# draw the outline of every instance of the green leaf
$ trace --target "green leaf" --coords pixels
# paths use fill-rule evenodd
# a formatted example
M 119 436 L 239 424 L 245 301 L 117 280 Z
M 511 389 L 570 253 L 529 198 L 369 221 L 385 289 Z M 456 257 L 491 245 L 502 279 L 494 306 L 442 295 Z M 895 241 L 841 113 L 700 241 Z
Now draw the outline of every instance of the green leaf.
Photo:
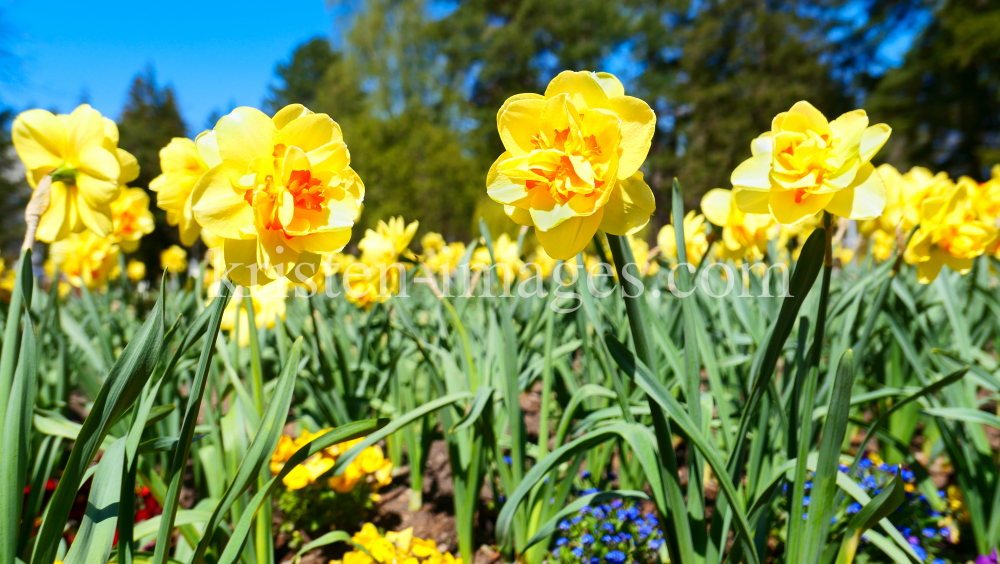
M 849 523 L 836 560 L 836 564 L 851 564 L 854 559 L 862 534 L 898 508 L 905 499 L 905 492 L 904 485 L 897 468 L 896 476 L 888 486 L 877 496 L 868 503 L 853 517 Z

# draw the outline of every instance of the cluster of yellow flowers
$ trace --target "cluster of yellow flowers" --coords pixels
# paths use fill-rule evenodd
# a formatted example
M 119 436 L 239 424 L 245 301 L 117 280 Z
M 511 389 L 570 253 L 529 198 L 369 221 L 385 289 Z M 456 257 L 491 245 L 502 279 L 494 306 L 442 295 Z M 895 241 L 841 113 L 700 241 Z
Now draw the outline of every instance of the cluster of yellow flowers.
M 337 258 L 338 266 L 342 266 L 347 299 L 359 307 L 369 309 L 376 303 L 383 303 L 392 295 L 398 292 L 400 271 L 405 269 L 399 261 L 400 256 L 413 257 L 407 249 L 418 228 L 418 221 L 407 224 L 402 217 L 395 217 L 386 222 L 380 220 L 375 230 L 368 229 L 358 245 L 362 255 L 356 259 L 351 256 Z
M 355 457 L 340 475 L 328 478 L 327 485 L 338 493 L 349 493 L 363 480 L 374 491 L 391 483 L 392 462 L 384 457 L 381 447 L 374 445 L 365 449 Z M 297 490 L 317 482 L 335 463 L 337 458 L 362 441 L 362 438 L 328 447 L 294 468 L 283 479 L 283 484 L 290 489 Z M 331 430 L 323 429 L 314 434 L 304 429 L 298 439 L 283 434 L 271 458 L 270 467 L 273 474 L 278 474 L 292 455 L 306 444 Z
M 345 554 L 339 564 L 462 564 L 462 559 L 453 557 L 450 552 L 441 553 L 434 541 L 414 537 L 412 527 L 399 532 L 388 531 L 383 536 L 372 523 L 366 523 L 359 532 L 352 537 L 352 542 L 365 550 L 355 549 Z

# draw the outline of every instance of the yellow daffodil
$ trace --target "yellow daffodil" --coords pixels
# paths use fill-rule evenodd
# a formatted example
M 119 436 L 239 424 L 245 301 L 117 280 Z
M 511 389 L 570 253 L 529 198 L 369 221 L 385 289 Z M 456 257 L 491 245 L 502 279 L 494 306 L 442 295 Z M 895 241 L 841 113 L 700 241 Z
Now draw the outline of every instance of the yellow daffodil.
M 647 156 L 655 128 L 655 114 L 644 101 L 625 95 L 623 86 L 616 77 L 607 73 L 563 71 L 550 82 L 544 95 L 522 94 L 509 98 L 498 112 L 497 126 L 506 151 L 492 165 L 487 178 L 487 192 L 492 199 L 504 205 L 507 215 L 516 223 L 534 227 L 539 242 L 551 257 L 566 260 L 581 252 L 599 228 L 614 235 L 632 234 L 645 226 L 656 207 L 653 194 L 638 170 Z
M 872 254 L 876 262 L 882 263 L 891 257 L 896 245 L 896 237 L 893 235 L 882 230 L 877 230 L 871 235 L 872 250 Z
M 160 259 L 162 269 L 168 272 L 176 274 L 182 273 L 186 271 L 188 266 L 187 259 L 187 252 L 182 248 L 176 245 L 172 245 L 161 252 Z
M 651 261 L 651 255 L 648 243 L 644 240 L 630 235 L 628 239 L 632 252 L 634 260 L 638 267 L 640 276 L 654 276 L 659 270 L 659 265 L 656 261 Z
M 441 251 L 446 246 L 446 242 L 441 234 L 434 232 L 429 232 L 420 239 L 421 249 L 425 256 L 430 256 Z
M 195 185 L 192 208 L 195 220 L 206 230 L 224 239 L 223 252 L 229 278 L 244 286 L 269 283 L 283 275 L 300 284 L 318 271 L 321 254 L 341 251 L 350 238 L 352 228 L 359 215 L 364 195 L 364 185 L 350 166 L 350 157 L 339 126 L 326 114 L 316 114 L 298 104 L 287 106 L 271 117 L 253 108 L 241 107 L 222 118 L 214 129 L 222 163 L 210 168 Z
M 146 275 L 146 266 L 143 262 L 133 259 L 129 261 L 127 268 L 127 275 L 130 281 L 134 282 L 138 282 L 144 279 Z
M 991 178 L 978 185 L 974 180 L 968 177 L 961 177 L 958 184 L 967 186 L 972 196 L 973 206 L 980 219 L 990 225 L 997 226 L 1000 222 L 1000 165 L 995 165 L 991 171 Z
M 523 263 L 520 257 L 517 241 L 512 239 L 505 233 L 501 233 L 493 242 L 493 249 L 497 266 L 496 272 L 501 283 L 505 285 L 511 284 L 514 278 L 518 276 L 519 270 Z M 493 265 L 489 250 L 486 246 L 480 246 L 474 251 L 470 264 L 473 268 L 488 269 Z
M 905 255 L 908 263 L 917 265 L 918 282 L 926 285 L 935 279 L 944 265 L 964 275 L 971 270 L 974 258 L 983 254 L 997 235 L 997 228 L 976 219 L 970 200 L 969 190 L 957 187 L 947 197 L 936 197 L 925 200 L 921 209 L 920 226 L 914 234 Z
M 704 195 L 701 202 L 702 212 L 710 223 L 722 228 L 722 236 L 720 248 L 720 258 L 737 261 L 745 258 L 751 261 L 757 261 L 763 258 L 767 251 L 767 242 L 776 232 L 774 219 L 768 214 L 745 213 L 735 204 L 732 191 L 718 188 L 711 190 Z
M 708 249 L 705 221 L 705 216 L 697 214 L 692 210 L 685 215 L 683 222 L 687 262 L 695 266 L 699 265 Z M 677 254 L 676 235 L 672 224 L 667 224 L 661 228 L 656 239 L 661 255 L 672 261 L 677 261 Z
M 831 122 L 818 110 L 807 102 L 802 101 L 773 119 L 771 131 L 762 134 L 751 143 L 752 157 L 737 167 L 731 176 L 736 204 L 745 213 L 771 214 L 782 225 L 794 225 L 823 210 L 849 219 L 871 219 L 881 215 L 886 201 L 886 186 L 870 161 L 887 140 L 891 131 L 887 125 L 881 124 L 869 127 L 867 114 L 862 109 L 846 113 Z
M 346 296 L 350 302 L 363 309 L 369 309 L 376 303 L 382 303 L 399 291 L 399 279 L 401 267 L 397 264 L 400 255 L 408 252 L 407 248 L 418 228 L 418 222 L 413 222 L 407 225 L 401 216 L 385 222 L 380 220 L 375 230 L 367 229 L 363 239 L 357 244 L 362 253 L 358 260 L 359 265 L 344 269 L 344 282 L 347 289 Z
M 466 246 L 462 241 L 457 241 L 444 246 L 437 252 L 430 256 L 425 261 L 432 271 L 438 274 L 452 273 L 457 269 L 466 252 Z
M 201 231 L 201 227 L 195 219 L 192 207 L 194 188 L 198 181 L 212 168 L 222 163 L 214 131 L 204 131 L 194 140 L 183 138 L 174 138 L 159 153 L 162 173 L 150 182 L 150 189 L 157 193 L 157 206 L 166 211 L 168 224 L 179 228 L 179 233 L 182 245 L 189 246 L 195 243 Z
M 144 236 L 153 232 L 155 225 L 154 218 L 149 208 L 149 197 L 145 190 L 138 188 L 126 188 L 122 189 L 119 197 L 111 203 L 111 207 L 113 222 L 113 229 L 111 236 L 119 245 L 122 251 L 128 253 L 134 252 L 138 248 L 140 239 Z
M 111 239 L 97 236 L 91 230 L 73 234 L 52 244 L 49 248 L 49 260 L 47 267 L 50 277 L 54 272 L 54 267 L 58 266 L 59 270 L 71 285 L 78 288 L 85 285 L 89 289 L 104 288 L 111 273 L 118 266 L 119 246 Z
M 100 237 L 107 237 L 113 230 L 112 214 L 110 205 L 119 195 L 120 188 L 138 176 L 139 168 L 136 159 L 129 153 L 117 147 L 119 138 L 117 126 L 88 105 L 82 104 L 69 115 L 55 115 L 47 111 L 35 109 L 21 113 L 15 120 L 12 127 L 13 144 L 26 169 L 28 183 L 34 188 L 45 175 L 51 174 L 53 178 L 49 206 L 40 219 L 36 236 L 38 240 L 49 243 L 63 239 L 71 233 L 89 229 Z
M 538 246 L 535 251 L 529 264 L 537 265 L 538 274 L 543 278 L 548 278 L 552 273 L 558 261 L 546 253 L 543 247 Z

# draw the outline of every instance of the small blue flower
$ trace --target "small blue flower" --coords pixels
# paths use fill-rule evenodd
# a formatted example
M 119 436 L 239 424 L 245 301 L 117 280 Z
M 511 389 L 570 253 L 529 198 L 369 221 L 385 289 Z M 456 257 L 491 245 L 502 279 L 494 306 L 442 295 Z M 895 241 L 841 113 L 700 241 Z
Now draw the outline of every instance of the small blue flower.
M 591 473 L 590 472 L 585 470 L 585 471 L 582 472 L 581 477 L 583 479 L 588 479 L 591 477 Z
M 894 467 L 891 466 L 883 462 L 883 463 L 878 466 L 878 469 L 884 472 L 893 472 L 894 474 Z
M 580 508 L 579 512 L 581 515 L 585 515 L 591 512 L 591 507 L 589 506 L 583 506 L 585 507 Z
M 926 560 L 927 556 L 927 551 L 918 545 L 914 545 L 912 548 L 919 558 L 921 560 Z
M 583 517 L 578 515 L 578 516 L 573 517 L 570 522 L 571 522 L 572 525 L 576 525 L 577 524 L 581 521 Z
M 558 528 L 563 531 L 568 531 L 571 527 L 570 523 L 566 520 L 562 521 L 558 524 Z
M 649 542 L 649 546 L 651 549 L 656 550 L 662 545 L 664 541 L 661 539 L 654 539 Z
M 636 506 L 631 506 L 627 511 L 629 519 L 634 520 L 638 519 L 641 515 L 639 510 Z
M 601 508 L 599 507 L 594 509 L 592 514 L 596 518 L 600 520 L 603 520 L 606 516 L 606 512 Z
M 633 539 L 633 535 L 627 532 L 623 532 L 619 535 L 623 541 L 626 540 L 631 540 Z
M 941 528 L 939 532 L 941 536 L 946 538 L 946 539 L 951 537 L 950 530 L 950 529 L 946 528 Z
M 838 468 L 840 472 L 844 472 L 845 473 L 849 470 L 849 466 L 845 464 L 839 464 Z
M 617 479 L 617 474 L 613 472 L 608 472 L 607 471 L 606 476 L 608 480 L 613 480 Z
M 582 547 L 574 547 L 571 552 L 577 559 L 582 558 L 584 551 Z
M 925 537 L 930 538 L 935 536 L 937 532 L 934 528 L 928 527 L 923 529 L 922 528 L 921 534 Z
M 553 556 L 558 557 L 560 553 L 560 548 L 558 547 L 552 550 L 552 552 Z
M 580 540 L 582 544 L 587 545 L 592 544 L 595 540 L 593 536 L 590 533 L 582 535 Z
M 808 518 L 808 513 L 803 513 L 802 518 L 803 520 L 807 520 Z
M 596 557 L 592 557 L 589 562 L 591 564 L 600 564 L 600 560 L 599 558 L 595 556 Z
M 505 502 L 506 498 L 504 495 L 500 495 L 499 498 L 500 503 Z
M 558 547 L 562 546 L 568 543 L 568 539 L 564 537 L 557 539 L 556 544 L 557 548 Z
M 807 481 L 805 484 L 805 489 L 811 489 L 813 485 L 811 481 Z
M 626 556 L 624 552 L 617 550 L 608 553 L 605 557 L 606 562 L 613 564 L 623 564 L 626 560 Z
M 932 564 L 945 564 L 947 563 L 943 560 L 939 558 L 937 558 L 932 561 Z
M 659 523 L 657 519 L 654 515 L 648 515 L 646 519 L 646 522 L 652 526 L 656 527 Z
M 805 506 L 809 506 L 811 502 L 811 498 L 808 496 L 804 496 L 803 498 L 802 505 Z
M 620 499 L 616 499 L 611 502 L 611 507 L 617 509 L 617 508 L 621 508 L 623 505 L 623 501 Z
M 908 536 L 907 541 L 913 546 L 919 546 L 919 539 L 915 536 Z
M 865 457 L 859 464 L 859 468 L 862 470 L 866 470 L 871 467 L 873 466 L 873 462 Z
M 848 506 L 847 511 L 848 514 L 853 514 L 858 513 L 861 509 L 862 507 L 860 503 L 856 502 L 854 502 Z
M 609 532 L 613 532 L 615 531 L 615 527 L 614 523 L 606 522 L 602 524 L 602 528 L 605 530 Z
M 609 535 L 603 535 L 601 538 L 602 543 L 606 544 L 604 545 L 610 544 L 614 542 L 612 537 Z
M 653 527 L 649 525 L 644 525 L 639 527 L 638 532 L 641 540 L 653 534 Z
M 915 477 L 914 473 L 912 471 L 905 469 L 904 468 L 901 472 L 901 477 L 906 481 L 913 481 Z
M 504 462 L 508 465 L 512 464 L 512 458 L 508 456 L 505 455 L 503 458 Z
M 628 512 L 624 510 L 620 509 L 616 512 L 616 516 L 619 521 L 627 521 L 628 519 Z

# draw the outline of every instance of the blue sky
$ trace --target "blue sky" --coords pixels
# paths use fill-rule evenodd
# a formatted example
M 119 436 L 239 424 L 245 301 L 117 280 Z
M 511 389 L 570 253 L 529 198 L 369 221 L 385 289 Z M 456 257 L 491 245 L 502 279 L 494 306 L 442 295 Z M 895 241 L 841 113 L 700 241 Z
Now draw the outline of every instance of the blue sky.
M 0 44 L 8 53 L 2 63 L 3 79 L 0 83 L 0 102 L 18 111 L 33 107 L 69 112 L 86 96 L 92 105 L 110 118 L 119 117 L 131 79 L 149 63 L 154 66 L 159 84 L 173 84 L 185 120 L 192 134 L 202 129 L 213 110 L 227 111 L 231 106 L 248 105 L 259 106 L 273 81 L 275 64 L 288 59 L 295 46 L 314 36 L 332 36 L 337 14 L 322 0 L 287 0 L 223 2 L 208 0 L 128 1 L 0 0 Z

